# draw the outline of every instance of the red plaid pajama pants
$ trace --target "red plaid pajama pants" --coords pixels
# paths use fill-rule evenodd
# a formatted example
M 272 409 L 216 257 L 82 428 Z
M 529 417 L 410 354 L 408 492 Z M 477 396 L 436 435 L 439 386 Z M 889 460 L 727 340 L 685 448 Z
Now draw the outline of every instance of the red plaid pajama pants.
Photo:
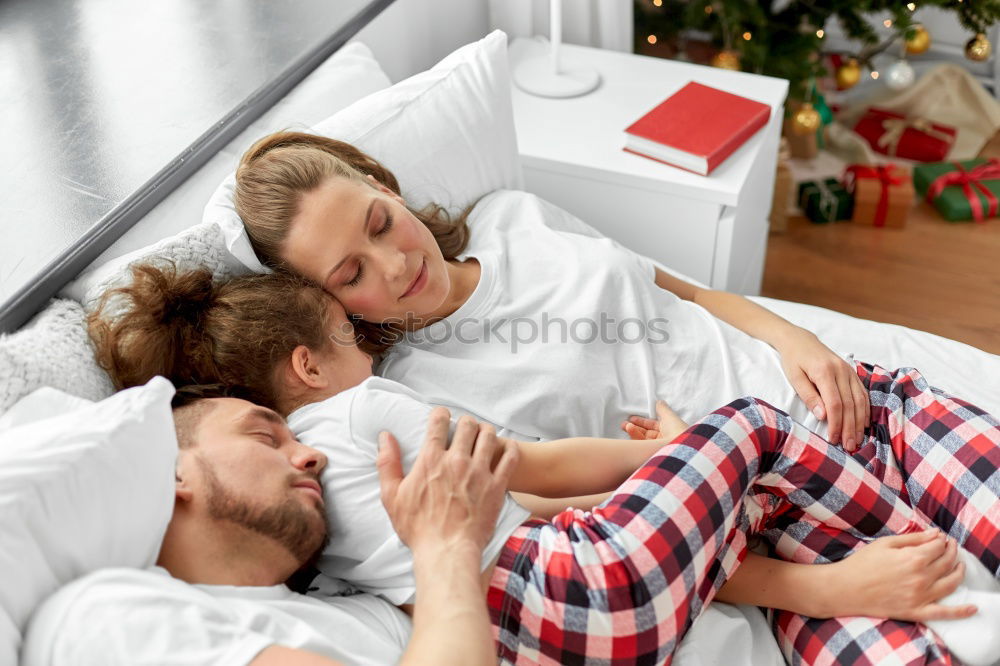
M 800 562 L 828 562 L 842 558 L 875 538 L 923 528 L 933 520 L 996 572 L 1000 518 L 1000 429 L 996 420 L 974 407 L 930 388 L 916 370 L 888 371 L 858 363 L 858 372 L 870 390 L 873 417 L 864 445 L 853 457 L 790 419 L 787 414 L 753 398 L 740 399 L 708 415 L 662 449 L 624 483 L 608 501 L 591 511 L 569 510 L 548 521 L 529 520 L 511 536 L 501 554 L 487 596 L 499 657 L 508 664 L 668 664 L 681 637 L 746 555 L 748 537 L 759 532 L 768 538 L 781 556 Z M 861 618 L 815 620 L 780 612 L 774 620 L 783 652 L 792 663 L 878 664 L 889 653 L 898 664 L 951 663 L 947 653 L 930 631 L 918 624 Z
M 920 521 L 938 526 L 979 559 L 996 576 L 1000 570 L 1000 427 L 996 418 L 969 403 L 931 387 L 919 372 L 910 368 L 890 372 L 877 366 L 856 362 L 858 374 L 869 391 L 873 418 L 865 433 L 865 443 L 852 457 L 883 484 L 884 491 L 895 493 L 914 508 Z M 794 664 L 951 664 L 947 650 L 925 626 L 912 623 L 861 617 L 819 620 L 777 610 L 773 617 L 778 642 L 787 660 Z M 822 521 L 795 509 L 770 521 L 773 526 L 764 533 L 780 557 L 803 563 L 820 563 L 840 560 L 861 545 L 846 532 L 830 532 Z

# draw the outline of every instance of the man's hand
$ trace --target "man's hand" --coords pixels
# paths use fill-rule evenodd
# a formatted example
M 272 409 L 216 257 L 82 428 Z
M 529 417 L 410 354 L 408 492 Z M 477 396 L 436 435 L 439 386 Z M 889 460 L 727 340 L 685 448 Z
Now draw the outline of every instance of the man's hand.
M 636 415 L 630 416 L 628 421 L 622 423 L 622 429 L 634 440 L 661 439 L 672 440 L 688 428 L 688 424 L 683 421 L 663 400 L 658 400 L 656 404 L 657 420 L 641 417 Z
M 497 662 L 481 580 L 481 555 L 493 532 L 519 452 L 518 446 L 505 446 L 498 457 L 499 444 L 491 426 L 480 425 L 468 415 L 460 418 L 449 448 L 448 443 L 449 411 L 437 407 L 431 412 L 425 441 L 409 474 L 404 479 L 398 443 L 390 433 L 381 432 L 377 462 L 383 503 L 398 535 L 412 549 L 416 587 L 413 632 L 400 666 L 432 664 L 440 666 L 495 666 Z
M 935 619 L 960 619 L 976 614 L 974 605 L 944 606 L 936 602 L 954 591 L 964 578 L 964 567 L 957 555 L 957 543 L 936 529 L 920 532 L 880 538 L 841 561 L 822 566 L 831 575 L 829 588 L 835 596 L 828 603 L 823 616 L 861 615 L 916 622 L 924 622 Z
M 871 418 L 869 395 L 854 368 L 829 349 L 813 334 L 803 329 L 799 329 L 777 346 L 783 369 L 793 388 L 819 421 L 827 420 L 829 425 L 828 440 L 834 443 L 842 443 L 846 451 L 853 452 L 861 446 L 864 429 L 870 424 Z
M 404 479 L 398 443 L 392 434 L 381 433 L 377 463 L 381 485 L 381 499 L 400 538 L 416 552 L 424 544 L 473 544 L 481 550 L 492 535 L 518 455 L 517 446 L 504 446 L 501 452 L 492 426 L 479 424 L 469 416 L 460 417 L 450 448 L 448 444 L 449 411 L 439 407 L 432 411 L 424 444 L 410 472 Z

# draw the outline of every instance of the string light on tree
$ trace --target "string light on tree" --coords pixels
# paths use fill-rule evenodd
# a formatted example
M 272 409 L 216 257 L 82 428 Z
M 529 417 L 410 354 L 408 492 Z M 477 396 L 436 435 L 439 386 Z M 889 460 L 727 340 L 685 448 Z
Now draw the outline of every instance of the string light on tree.
M 965 47 L 965 54 L 968 59 L 979 62 L 987 60 L 991 53 L 992 49 L 990 41 L 984 33 L 980 33 L 968 41 Z

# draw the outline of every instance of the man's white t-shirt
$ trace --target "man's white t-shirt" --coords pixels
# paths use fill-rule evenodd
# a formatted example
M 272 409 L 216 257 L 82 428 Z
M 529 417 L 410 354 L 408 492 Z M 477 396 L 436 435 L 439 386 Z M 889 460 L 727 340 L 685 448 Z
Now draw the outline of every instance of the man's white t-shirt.
M 269 587 L 193 585 L 172 577 L 164 568 L 152 567 L 148 569 L 107 569 L 92 573 L 64 587 L 40 606 L 30 622 L 21 654 L 22 666 L 237 666 L 248 664 L 266 647 L 278 645 L 317 653 L 348 665 L 375 666 L 398 663 L 405 649 L 412 627 L 405 613 L 383 600 L 368 594 L 315 598 L 296 593 L 281 585 Z
M 322 451 L 329 459 L 321 476 L 331 541 L 315 566 L 326 575 L 348 581 L 359 589 L 382 596 L 394 604 L 412 603 L 415 591 L 412 554 L 396 533 L 380 499 L 380 485 L 376 464 L 379 432 L 391 432 L 400 444 L 404 473 L 408 473 L 422 447 L 432 406 L 411 390 L 394 381 L 372 376 L 359 385 L 323 401 L 302 407 L 289 414 L 288 425 L 302 443 Z M 511 534 L 530 514 L 507 494 L 492 537 L 483 552 L 482 565 L 484 570 L 495 559 Z
M 824 432 L 787 381 L 775 349 L 712 316 L 706 309 L 656 286 L 654 264 L 610 240 L 556 229 L 581 225 L 569 213 L 529 193 L 501 189 L 481 199 L 469 216 L 471 243 L 460 259 L 477 258 L 481 268 L 481 278 L 471 297 L 451 316 L 411 333 L 387 353 L 379 367 L 379 374 L 407 385 L 433 403 L 468 411 L 494 424 L 540 439 L 580 436 L 626 437 L 619 426 L 630 414 L 653 415 L 656 399 L 663 398 L 688 423 L 743 395 L 759 396 L 816 431 Z

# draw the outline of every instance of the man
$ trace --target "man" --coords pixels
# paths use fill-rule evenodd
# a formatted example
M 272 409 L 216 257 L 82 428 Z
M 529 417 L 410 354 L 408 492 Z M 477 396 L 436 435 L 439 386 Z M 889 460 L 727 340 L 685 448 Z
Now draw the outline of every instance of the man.
M 30 624 L 22 656 L 25 664 L 251 664 L 255 666 L 329 666 L 337 664 L 496 664 L 496 658 L 480 578 L 481 551 L 491 535 L 517 454 L 513 446 L 500 453 L 494 435 L 467 417 L 460 420 L 448 447 L 448 411 L 438 407 L 431 416 L 424 447 L 409 474 L 403 478 L 397 441 L 383 432 L 378 459 L 384 505 L 400 535 L 413 551 L 418 592 L 412 628 L 406 615 L 380 598 L 364 594 L 315 598 L 293 592 L 281 583 L 310 563 L 326 542 L 324 502 L 318 476 L 328 462 L 323 454 L 296 441 L 282 418 L 272 411 L 239 399 L 181 391 L 175 399 L 174 417 L 179 443 L 174 511 L 156 565 L 148 570 L 111 569 L 96 572 L 67 586 L 42 605 Z

